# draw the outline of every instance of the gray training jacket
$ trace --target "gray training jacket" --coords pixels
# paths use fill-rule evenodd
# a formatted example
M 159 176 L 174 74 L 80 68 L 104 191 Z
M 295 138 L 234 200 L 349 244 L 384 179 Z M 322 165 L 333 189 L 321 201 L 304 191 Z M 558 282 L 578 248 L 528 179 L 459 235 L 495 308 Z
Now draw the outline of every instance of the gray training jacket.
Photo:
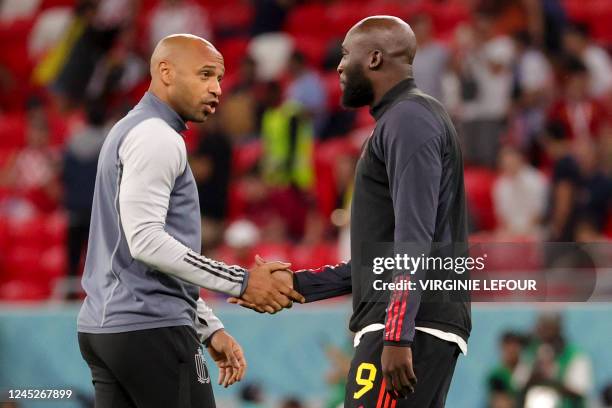
M 187 160 L 185 145 L 180 133 L 187 128 L 180 116 L 152 93 L 147 92 L 138 104 L 112 128 L 103 145 L 98 162 L 87 255 L 82 283 L 87 295 L 78 317 L 78 331 L 88 333 L 114 333 L 182 325 L 195 326 L 203 340 L 223 325 L 199 297 L 199 288 L 202 287 L 239 297 L 247 286 L 248 272 L 240 267 L 226 265 L 200 255 L 201 241 L 201 223 L 197 187 Z

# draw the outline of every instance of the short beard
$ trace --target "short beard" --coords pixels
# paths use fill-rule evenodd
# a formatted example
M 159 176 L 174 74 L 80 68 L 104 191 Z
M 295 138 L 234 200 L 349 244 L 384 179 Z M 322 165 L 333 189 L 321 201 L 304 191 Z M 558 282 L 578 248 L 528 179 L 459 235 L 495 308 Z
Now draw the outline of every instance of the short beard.
M 346 80 L 342 97 L 342 105 L 347 108 L 357 108 L 371 104 L 374 99 L 374 92 L 371 80 L 365 76 L 362 66 L 356 65 L 352 67 L 347 67 L 345 71 L 346 76 Z

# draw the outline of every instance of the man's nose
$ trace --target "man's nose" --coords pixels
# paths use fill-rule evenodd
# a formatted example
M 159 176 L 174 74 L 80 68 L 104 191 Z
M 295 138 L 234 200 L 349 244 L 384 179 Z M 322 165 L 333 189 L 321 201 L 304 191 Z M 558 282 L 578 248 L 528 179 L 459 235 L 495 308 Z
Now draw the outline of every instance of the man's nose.
M 218 98 L 219 97 L 222 95 L 222 91 L 220 83 L 218 80 L 214 80 L 212 85 L 209 89 L 209 92 L 213 94 L 214 96 Z

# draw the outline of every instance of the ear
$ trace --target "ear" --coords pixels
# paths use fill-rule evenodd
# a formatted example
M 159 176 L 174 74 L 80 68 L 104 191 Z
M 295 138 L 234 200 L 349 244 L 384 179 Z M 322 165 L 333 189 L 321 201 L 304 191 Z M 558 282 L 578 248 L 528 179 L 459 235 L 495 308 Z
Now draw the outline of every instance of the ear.
M 383 56 L 381 51 L 379 50 L 373 50 L 370 54 L 370 56 L 368 66 L 369 69 L 374 70 L 380 69 L 381 66 L 383 61 Z
M 166 61 L 161 61 L 158 65 L 158 69 L 160 78 L 162 82 L 166 85 L 168 85 L 172 82 L 174 75 L 173 69 L 170 64 Z

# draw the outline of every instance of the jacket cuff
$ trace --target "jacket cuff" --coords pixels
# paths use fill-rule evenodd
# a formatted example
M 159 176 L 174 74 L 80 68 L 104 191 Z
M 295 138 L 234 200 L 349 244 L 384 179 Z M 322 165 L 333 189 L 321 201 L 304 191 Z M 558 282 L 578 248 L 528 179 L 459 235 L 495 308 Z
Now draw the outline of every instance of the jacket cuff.
M 411 347 L 413 342 L 408 340 L 393 341 L 385 340 L 383 342 L 384 347 L 385 346 L 405 347 Z
M 248 270 L 245 269 L 244 274 L 244 276 L 240 291 L 238 297 L 242 297 L 242 296 L 246 290 L 247 286 L 248 286 L 249 274 Z

